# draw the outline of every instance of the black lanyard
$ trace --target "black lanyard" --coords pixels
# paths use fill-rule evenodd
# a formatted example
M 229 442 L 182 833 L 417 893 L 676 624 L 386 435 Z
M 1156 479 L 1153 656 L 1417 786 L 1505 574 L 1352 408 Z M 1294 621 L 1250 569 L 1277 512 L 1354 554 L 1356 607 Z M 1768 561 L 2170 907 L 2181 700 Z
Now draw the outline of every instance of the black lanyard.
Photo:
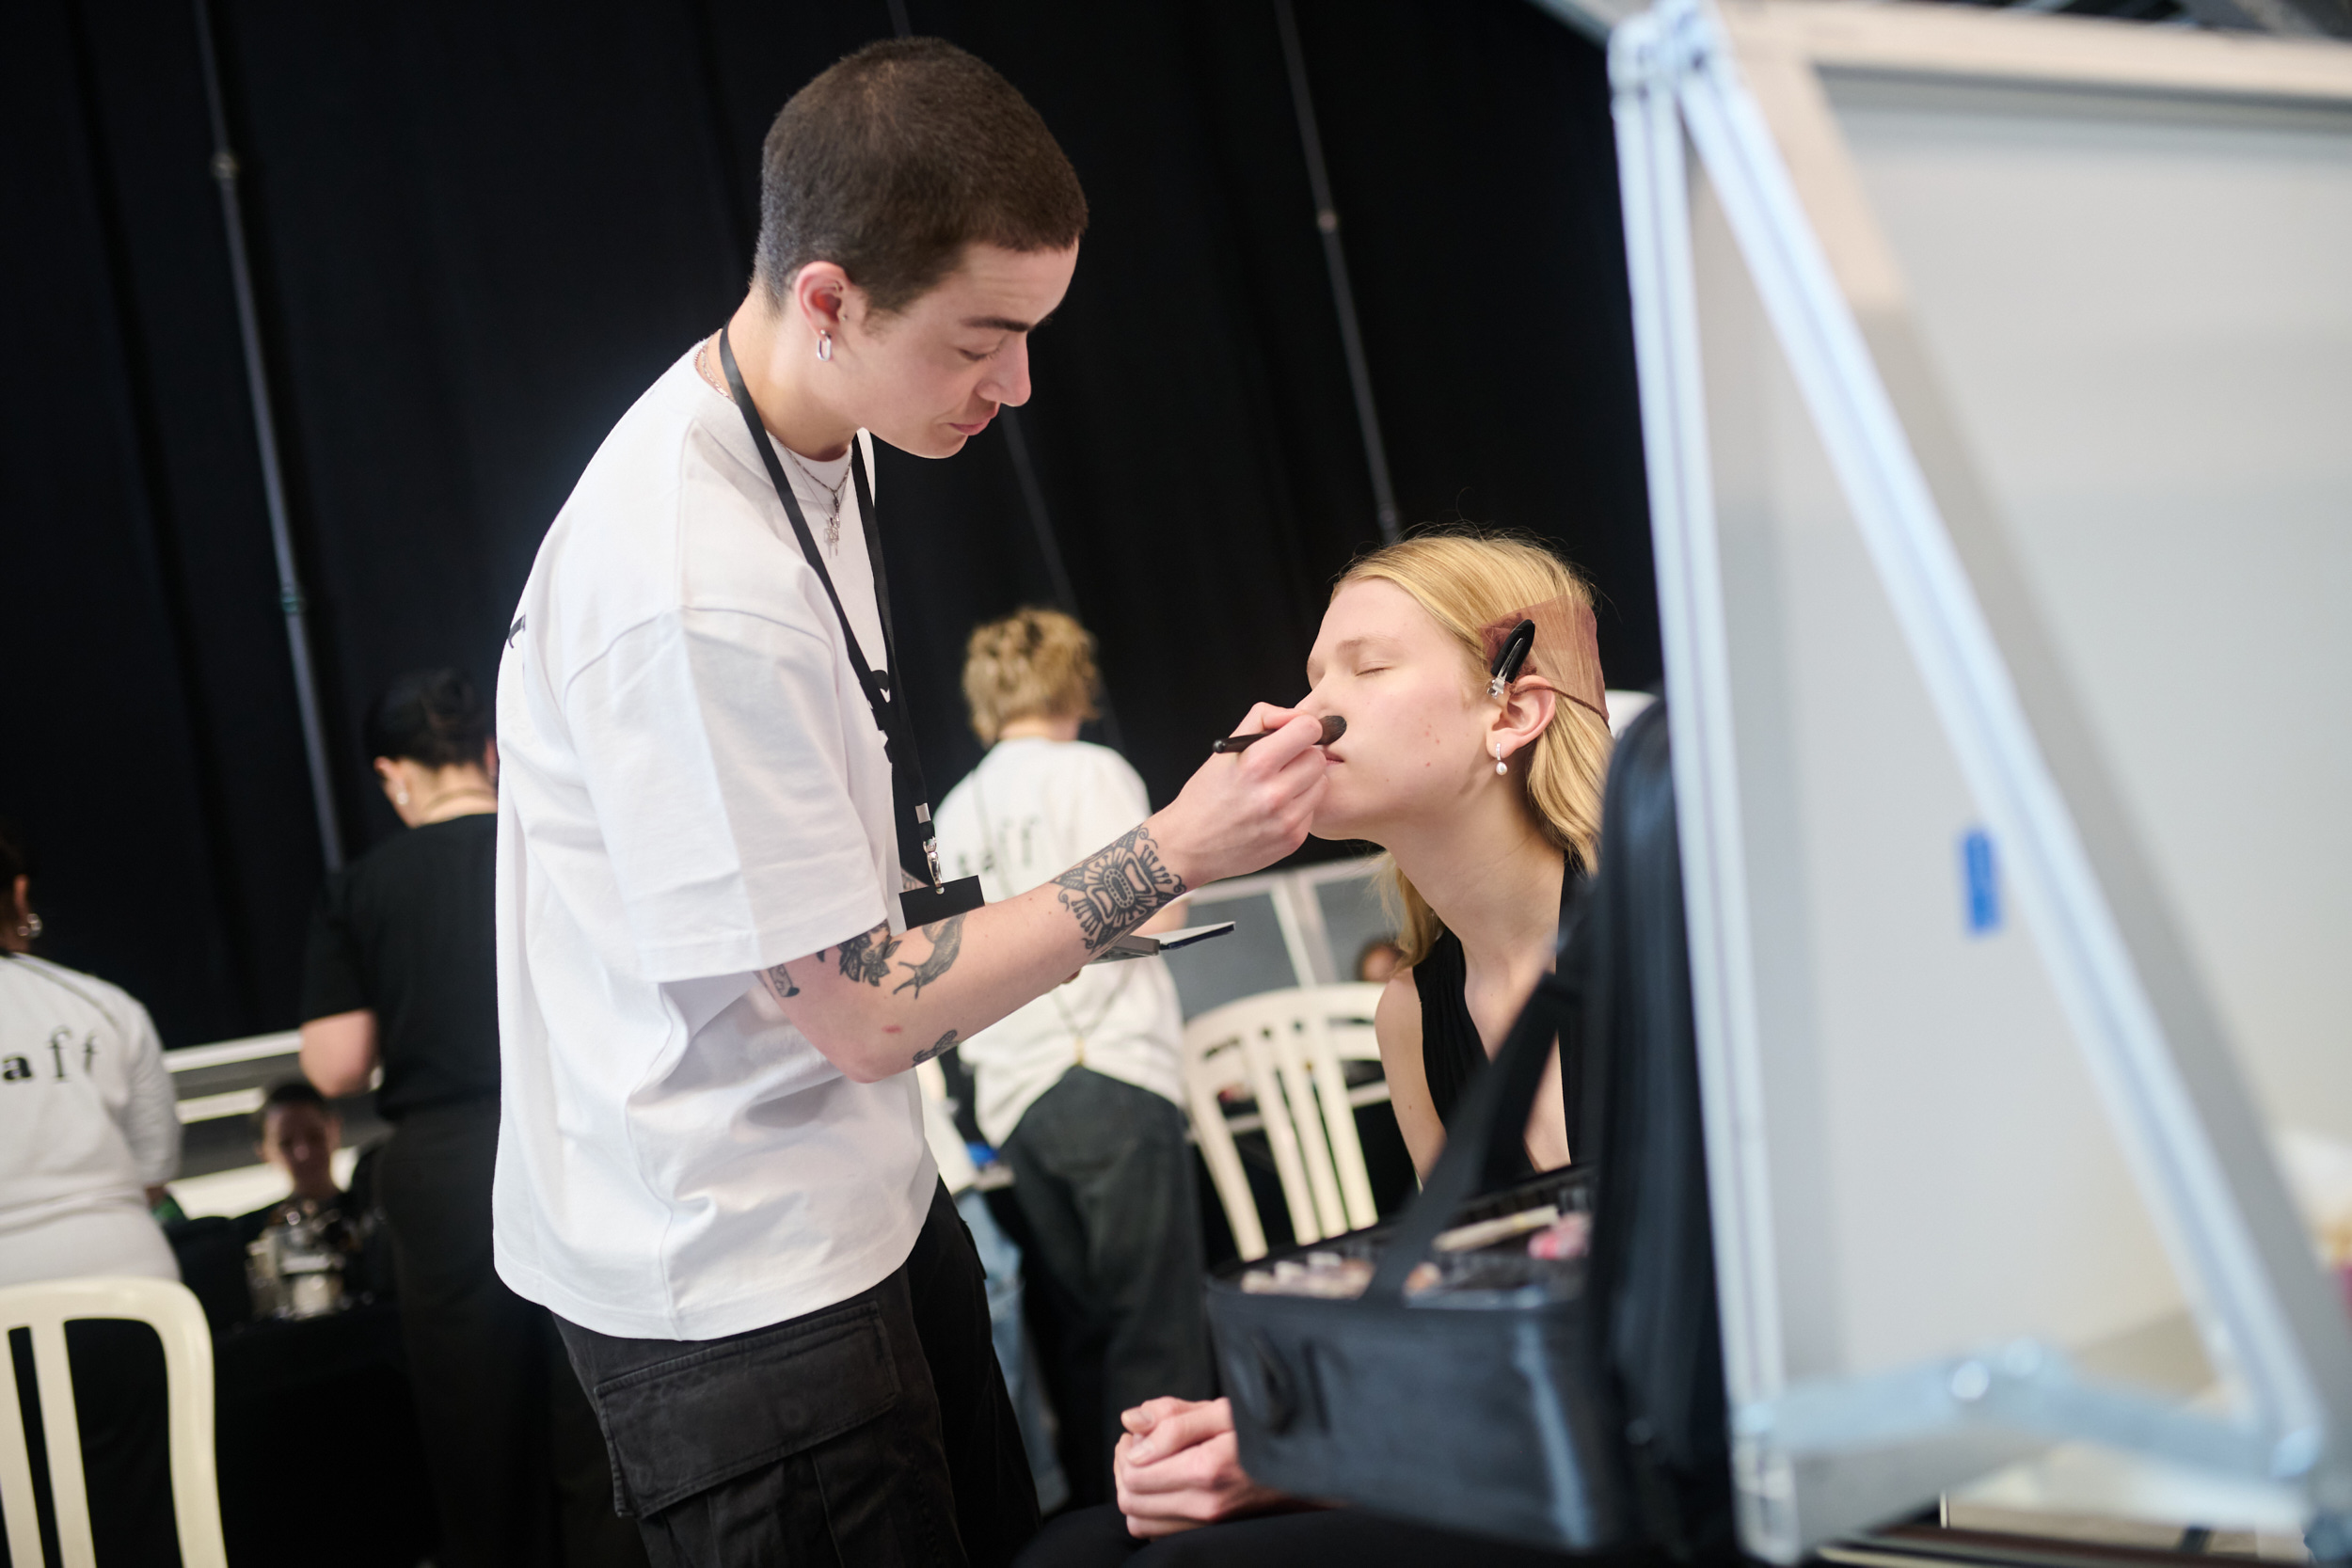
M 740 375 L 725 328 L 720 333 L 720 357 L 732 395 L 787 514 L 803 554 L 822 585 L 839 621 L 850 662 L 883 737 L 891 765 L 893 801 L 901 865 L 923 885 L 900 894 L 907 927 L 929 924 L 980 907 L 985 899 L 977 877 L 942 884 L 928 792 L 899 680 L 888 587 L 875 507 L 860 445 L 851 436 L 851 466 L 883 635 L 886 668 L 879 673 L 869 666 L 798 500 Z

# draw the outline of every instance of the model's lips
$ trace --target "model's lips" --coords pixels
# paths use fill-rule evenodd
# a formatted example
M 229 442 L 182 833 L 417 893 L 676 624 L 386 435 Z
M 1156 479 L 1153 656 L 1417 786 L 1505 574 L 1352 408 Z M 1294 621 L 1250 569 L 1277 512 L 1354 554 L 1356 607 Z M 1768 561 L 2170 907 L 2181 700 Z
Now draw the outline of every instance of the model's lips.
M 981 433 L 992 421 L 994 417 L 993 412 L 990 416 L 975 423 L 965 423 L 949 421 L 952 428 L 966 437 Z

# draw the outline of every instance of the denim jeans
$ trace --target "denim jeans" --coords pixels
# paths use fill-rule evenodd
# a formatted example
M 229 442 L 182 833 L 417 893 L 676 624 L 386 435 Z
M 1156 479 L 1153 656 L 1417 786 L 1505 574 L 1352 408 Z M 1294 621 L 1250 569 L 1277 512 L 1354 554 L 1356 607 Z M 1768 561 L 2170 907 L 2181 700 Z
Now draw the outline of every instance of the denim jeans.
M 1215 1391 L 1206 1320 L 1197 1176 L 1183 1111 L 1154 1092 L 1075 1066 L 1026 1110 L 999 1152 L 1015 1176 L 1011 1192 L 1033 1235 L 1028 1264 L 1048 1270 L 1087 1313 L 1094 1340 L 1104 1346 L 1099 1412 L 1064 1411 L 1068 1423 L 1090 1419 L 1096 1429 L 1088 1475 L 1069 1478 L 1078 1497 L 1104 1496 L 1121 1411 L 1152 1397 L 1207 1398 Z
M 743 1334 L 704 1342 L 611 1338 L 559 1320 L 573 1363 L 599 1418 L 612 1459 L 616 1508 L 637 1520 L 655 1568 L 728 1568 L 816 1562 L 898 1568 L 1006 1563 L 1039 1527 L 1035 1491 L 991 1339 L 984 1276 L 968 1232 L 942 1186 L 907 1263 L 875 1287 L 831 1307 Z
M 999 1365 L 1014 1406 L 1042 1513 L 1052 1513 L 1067 1501 L 1071 1493 L 1056 1449 L 1054 1430 L 1025 1325 L 1021 1250 L 996 1223 L 980 1191 L 969 1188 L 956 1196 L 956 1206 L 970 1230 L 986 1274 L 993 1338 Z

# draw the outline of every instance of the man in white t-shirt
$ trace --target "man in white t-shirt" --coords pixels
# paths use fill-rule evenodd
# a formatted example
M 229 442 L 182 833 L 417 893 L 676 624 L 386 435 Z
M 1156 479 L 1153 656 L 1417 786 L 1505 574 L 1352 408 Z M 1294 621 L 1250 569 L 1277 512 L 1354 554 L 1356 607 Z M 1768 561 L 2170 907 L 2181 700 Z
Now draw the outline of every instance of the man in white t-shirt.
M 1014 1176 L 1011 1193 L 1030 1233 L 1029 1265 L 1045 1270 L 1088 1319 L 1071 1349 L 1094 1364 L 1071 1366 L 1062 1388 L 1101 1392 L 1092 1406 L 1060 1408 L 1089 1458 L 1072 1478 L 1077 1497 L 1108 1501 L 1120 1413 L 1164 1394 L 1202 1400 L 1215 1394 L 1203 1296 L 1196 1285 L 1204 1273 L 1195 1168 L 1183 1106 L 1181 1008 L 1167 964 L 1153 958 L 1090 967 L 958 1047 L 973 1076 L 977 1125 Z M 1030 608 L 973 631 L 962 682 L 974 729 L 991 750 L 945 800 L 937 815 L 942 863 L 957 875 L 977 875 L 992 899 L 1022 895 L 1117 837 L 1150 811 L 1143 782 L 1118 752 L 1076 739 L 1098 689 L 1091 636 L 1069 614 Z M 1180 906 L 1163 911 L 1142 930 L 1181 924 Z
M 1067 290 L 1086 214 L 1073 173 L 1035 112 L 988 66 L 935 40 L 874 44 L 821 73 L 782 110 L 764 148 L 761 230 L 752 291 L 722 333 L 687 353 L 623 417 L 592 460 L 541 546 L 506 640 L 497 705 L 502 760 L 497 927 L 503 1103 L 493 1211 L 499 1273 L 516 1291 L 552 1308 L 612 1451 L 617 1506 L 637 1519 L 657 1564 L 1005 1562 L 1036 1527 L 1036 1499 L 991 1346 L 982 1272 L 927 1153 L 912 1068 L 1057 985 L 1191 886 L 1268 864 L 1302 841 L 1325 768 L 1315 721 L 1261 705 L 1244 722 L 1278 734 L 1204 767 L 1170 806 L 1025 896 L 908 930 L 898 894 L 920 849 L 898 841 L 882 728 L 885 647 L 866 542 L 874 437 L 916 455 L 946 458 L 1028 391 L 1027 336 Z M 789 485 L 810 539 L 804 554 L 773 476 Z

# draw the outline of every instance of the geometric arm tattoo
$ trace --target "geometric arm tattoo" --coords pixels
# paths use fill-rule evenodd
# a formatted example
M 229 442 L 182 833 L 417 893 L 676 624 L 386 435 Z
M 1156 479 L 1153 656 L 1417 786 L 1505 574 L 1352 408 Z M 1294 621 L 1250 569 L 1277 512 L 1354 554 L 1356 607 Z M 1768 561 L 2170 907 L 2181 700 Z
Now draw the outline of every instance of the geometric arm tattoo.
M 1096 854 L 1056 879 L 1058 901 L 1076 918 L 1086 951 L 1095 954 L 1186 892 L 1184 882 L 1165 864 L 1148 826 L 1139 826 Z

